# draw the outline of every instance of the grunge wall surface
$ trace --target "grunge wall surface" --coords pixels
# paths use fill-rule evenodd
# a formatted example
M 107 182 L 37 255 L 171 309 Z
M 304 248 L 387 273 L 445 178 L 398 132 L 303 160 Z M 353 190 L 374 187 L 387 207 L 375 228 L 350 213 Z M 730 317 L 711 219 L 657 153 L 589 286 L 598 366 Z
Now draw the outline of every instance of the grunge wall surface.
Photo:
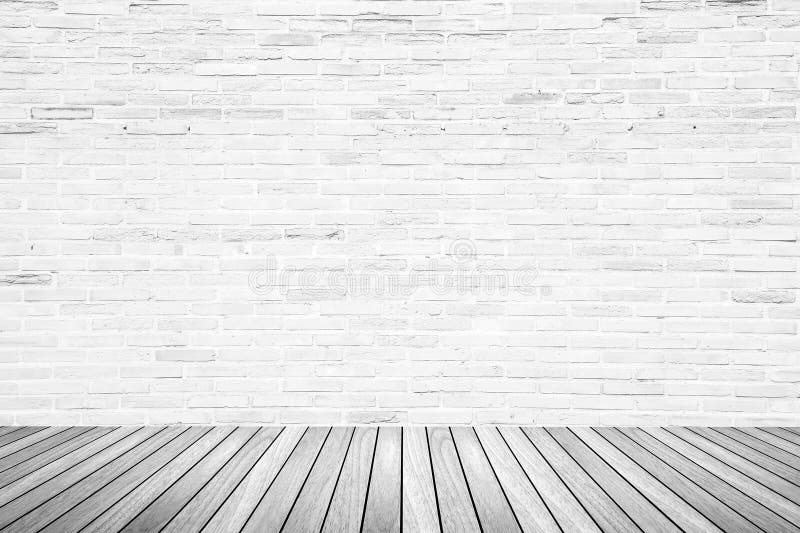
M 164 1 L 2 0 L 0 9 L 0 424 L 259 423 L 800 424 L 800 343 L 798 339 L 800 126 L 797 115 L 800 0 L 272 1 Z

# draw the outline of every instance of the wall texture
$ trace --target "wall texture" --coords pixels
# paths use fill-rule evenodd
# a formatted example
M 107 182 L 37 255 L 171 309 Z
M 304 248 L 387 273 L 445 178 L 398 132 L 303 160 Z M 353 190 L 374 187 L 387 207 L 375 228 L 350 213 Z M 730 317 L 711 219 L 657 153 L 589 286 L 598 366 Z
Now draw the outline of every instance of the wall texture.
M 799 262 L 800 124 L 797 120 L 800 0 L 776 0 L 288 1 L 166 1 L 2 0 L 0 15 L 0 424 L 253 423 L 800 424 Z

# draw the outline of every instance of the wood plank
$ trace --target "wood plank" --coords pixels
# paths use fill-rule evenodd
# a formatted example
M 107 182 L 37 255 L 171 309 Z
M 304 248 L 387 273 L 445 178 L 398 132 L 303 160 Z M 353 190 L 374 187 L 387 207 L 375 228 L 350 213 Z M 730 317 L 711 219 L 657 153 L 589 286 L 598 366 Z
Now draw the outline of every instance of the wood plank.
M 773 532 L 800 532 L 795 526 L 747 494 L 706 469 L 695 461 L 656 438 L 645 430 L 636 428 L 620 428 L 620 431 L 681 472 L 710 493 L 746 518 L 764 531 Z
M 243 528 L 242 532 L 251 532 L 278 531 L 284 522 L 319 454 L 330 432 L 330 428 L 316 427 L 310 427 L 306 433 L 256 507 Z
M 322 529 L 340 473 L 354 434 L 354 428 L 334 427 L 331 432 L 316 461 L 287 518 L 281 529 L 285 531 L 294 532 L 318 533 Z
M 451 432 L 454 442 L 468 485 L 471 489 L 473 500 L 483 531 L 488 533 L 521 531 L 520 525 L 485 453 L 472 427 L 459 426 L 451 428 Z
M 595 428 L 595 431 L 628 457 L 658 480 L 671 491 L 691 505 L 726 533 L 751 533 L 755 526 L 733 509 L 729 507 L 700 485 L 696 483 L 677 468 L 669 461 L 661 455 L 656 455 L 643 446 L 620 431 L 612 428 Z
M 583 506 L 592 516 L 601 529 L 605 532 L 613 531 L 624 532 L 636 532 L 640 531 L 639 527 L 630 519 L 620 507 L 581 467 L 544 428 L 533 428 L 527 427 L 522 429 L 533 444 L 555 470 Z
M 367 495 L 372 461 L 377 435 L 377 428 L 371 427 L 356 427 L 329 506 L 328 513 L 323 525 L 322 531 L 326 533 L 336 533 L 340 532 L 357 533 L 361 531 L 361 523 Z
M 606 493 L 643 531 L 659 531 L 676 533 L 680 530 L 671 519 L 638 492 L 634 487 L 573 433 L 568 428 L 554 428 L 546 430 L 561 446 Z
M 54 460 L 32 472 L 3 486 L 0 492 L 0 506 L 4 505 L 21 495 L 50 480 L 63 473 L 67 473 L 93 458 L 97 455 L 129 438 L 136 438 L 136 434 L 142 432 L 143 428 L 131 427 L 115 429 Z
M 91 457 L 23 493 L 19 494 L 14 491 L 7 495 L 5 489 L 0 497 L 4 502 L 0 510 L 0 530 L 4 527 L 29 511 L 40 505 L 55 495 L 81 480 L 165 429 L 158 427 L 143 428 L 118 442 L 95 454 Z
M 413 532 L 431 532 L 440 531 L 436 497 L 426 432 L 424 427 L 407 427 L 402 429 L 403 435 L 403 477 L 402 481 L 403 489 L 403 530 Z M 331 533 L 340 530 L 330 529 Z
M 90 427 L 71 427 L 54 434 L 38 442 L 29 445 L 5 456 L 0 461 L 0 472 L 5 471 L 31 458 L 39 455 L 57 446 L 90 430 Z
M 38 531 L 80 503 L 94 491 L 104 487 L 122 475 L 128 470 L 145 459 L 154 452 L 178 436 L 182 430 L 175 428 L 167 428 L 133 448 L 71 485 L 65 488 L 47 500 L 18 518 L 8 526 L 8 531 L 22 533 L 30 531 Z M 78 530 L 76 529 L 60 529 L 60 531 Z
M 670 517 L 677 527 L 686 532 L 707 533 L 722 533 L 721 529 L 712 522 L 639 465 L 630 457 L 610 443 L 594 430 L 590 428 L 574 428 L 570 431 L 595 453 L 599 456 L 616 472 L 631 484 L 636 490 L 665 515 Z M 642 526 L 637 515 L 632 517 Z M 722 504 L 716 500 L 717 506 Z
M 800 457 L 800 446 L 794 444 L 759 428 L 736 428 L 736 430 L 758 439 L 774 447 L 782 450 L 792 455 Z
M 240 531 L 264 495 L 284 466 L 287 460 L 298 445 L 307 431 L 306 427 L 292 426 L 284 429 L 261 458 L 214 514 L 202 531 L 207 532 L 222 533 L 230 531 Z
M 87 488 L 82 500 L 66 511 L 50 517 L 49 524 L 38 533 L 57 533 L 67 531 L 79 531 L 129 493 L 208 432 L 211 428 L 199 427 L 171 428 L 173 431 L 166 433 L 148 447 L 154 451 L 147 457 L 137 463 L 116 465 L 119 469 L 117 477 L 112 477 L 110 482 L 103 485 L 96 484 Z
M 432 464 L 434 485 L 436 490 L 437 502 L 440 515 L 441 530 L 446 533 L 453 532 L 477 532 L 481 529 L 476 512 L 474 508 L 464 474 L 459 461 L 452 435 L 447 427 L 432 427 L 427 429 L 428 443 Z
M 207 432 L 197 441 L 172 460 L 164 467 L 117 501 L 82 529 L 82 533 L 119 531 L 140 512 L 212 450 L 228 435 L 232 432 L 234 428 L 223 426 L 217 426 Z
M 129 533 L 160 531 L 202 488 L 213 476 L 217 474 L 256 433 L 259 428 L 247 427 L 235 428 L 193 466 L 170 485 L 162 493 L 120 530 Z
M 549 533 L 555 533 L 561 531 L 551 512 L 511 451 L 496 427 L 480 426 L 475 428 L 476 433 L 519 523 L 523 531 L 533 531 Z
M 554 518 L 564 532 L 578 531 L 596 533 L 601 532 L 598 526 L 547 461 L 533 445 L 520 428 L 502 427 L 497 429 L 527 476 L 552 513 Z
M 118 428 L 102 427 L 90 429 L 90 430 L 76 437 L 26 460 L 14 466 L 0 472 L 0 489 L 40 469 L 45 467 L 74 452 L 96 440 L 114 431 Z
M 797 523 L 800 523 L 800 508 L 797 504 L 800 500 L 800 487 L 792 484 L 758 465 L 754 464 L 734 453 L 684 428 L 670 428 L 665 431 L 690 444 L 696 449 L 717 460 L 715 464 L 723 465 L 732 471 L 736 472 L 736 478 L 749 485 L 757 487 L 760 485 L 775 492 L 790 501 L 794 502 L 794 506 L 789 506 L 791 515 L 797 517 Z
M 799 472 L 800 472 L 800 456 L 795 455 L 744 432 L 740 431 L 735 428 L 722 428 L 718 427 L 713 430 L 739 442 L 790 467 Z
M 0 448 L 0 460 L 27 448 L 62 432 L 70 428 L 58 427 L 45 427 L 43 430 L 30 434 L 9 444 Z
M 47 429 L 47 427 L 39 426 L 33 427 L 23 427 L 18 430 L 0 437 L 0 454 L 4 453 L 7 446 L 10 446 L 17 441 L 45 430 Z
M 378 431 L 377 442 L 373 459 L 371 473 L 364 514 L 362 528 L 366 531 L 399 532 L 401 525 L 401 518 L 402 492 L 401 487 L 402 471 L 401 467 L 402 455 L 402 435 L 401 428 L 395 427 L 380 427 Z
M 0 436 L 3 436 L 14 431 L 20 430 L 19 429 L 23 426 L 4 426 L 0 427 Z
M 747 461 L 754 463 L 764 469 L 768 470 L 782 479 L 796 485 L 800 484 L 800 472 L 790 466 L 739 441 L 721 433 L 707 428 L 691 428 L 690 431 L 737 455 Z
M 792 444 L 797 447 L 800 447 L 800 436 L 797 435 L 782 428 L 763 427 L 758 429 L 776 436 Z
M 183 507 L 177 515 L 162 529 L 160 533 L 180 533 L 186 531 L 201 531 L 229 496 L 270 448 L 284 428 L 278 427 L 264 427 L 252 438 L 228 464 L 219 471 L 209 483 Z

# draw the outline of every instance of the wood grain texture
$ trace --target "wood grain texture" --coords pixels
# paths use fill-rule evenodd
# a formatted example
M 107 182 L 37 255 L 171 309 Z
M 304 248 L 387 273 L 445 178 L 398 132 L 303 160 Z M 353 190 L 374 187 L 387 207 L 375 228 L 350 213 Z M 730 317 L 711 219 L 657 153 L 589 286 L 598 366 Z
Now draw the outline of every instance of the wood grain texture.
M 23 515 L 32 510 L 57 494 L 85 478 L 164 430 L 164 428 L 144 428 L 131 434 L 125 438 L 92 455 L 85 460 L 36 485 L 21 493 L 17 494 L 18 490 L 4 490 L 0 497 L 4 502 L 0 510 L 0 528 L 5 527 Z
M 656 507 L 594 451 L 576 436 L 574 432 L 566 428 L 554 428 L 547 430 L 550 434 L 561 446 L 583 469 L 625 512 L 643 531 L 659 531 L 673 533 L 677 533 L 681 530 L 666 514 Z
M 661 482 L 665 489 L 672 492 L 722 530 L 727 533 L 747 533 L 753 531 L 754 525 L 743 517 L 736 511 L 719 500 L 714 495 L 685 475 L 670 461 L 662 455 L 655 454 L 626 435 L 613 428 L 595 428 L 594 431 L 600 435 L 637 465 Z M 679 519 L 693 521 L 693 513 L 687 513 L 686 518 L 682 517 Z M 682 509 L 682 505 L 678 504 L 674 509 Z M 669 498 L 667 494 L 660 498 Z
M 353 436 L 353 428 L 334 427 L 331 432 L 323 447 L 282 528 L 284 531 L 318 533 L 322 529 L 339 476 Z
M 190 428 L 174 428 L 177 432 L 164 435 L 162 439 L 152 445 L 152 452 L 145 458 L 128 466 L 128 470 L 123 470 L 110 482 L 104 486 L 96 487 L 86 493 L 81 501 L 66 512 L 56 517 L 41 531 L 55 533 L 66 531 L 78 531 L 109 509 L 117 502 L 126 496 L 143 482 L 153 475 L 209 431 L 209 428 L 192 427 Z
M 460 463 L 451 433 L 447 427 L 433 427 L 428 429 L 428 439 L 433 469 L 433 474 L 440 517 L 441 528 L 443 532 L 471 532 L 480 531 L 480 527 L 469 490 Z
M 71 428 L 61 428 L 62 430 L 54 433 L 48 437 L 40 441 L 31 444 L 14 452 L 9 453 L 0 458 L 0 472 L 5 471 L 19 464 L 44 453 L 74 438 L 93 429 L 89 427 L 73 427 Z
M 218 533 L 241 530 L 258 504 L 286 463 L 288 458 L 299 444 L 307 432 L 307 428 L 294 426 L 285 428 L 263 456 L 257 462 L 253 468 L 228 496 L 203 529 L 204 532 L 214 532 Z
M 0 472 L 0 489 L 30 474 L 46 467 L 62 458 L 77 462 L 78 450 L 100 438 L 113 432 L 116 428 L 94 428 L 76 437 L 15 465 Z
M 364 531 L 399 532 L 401 527 L 401 504 L 402 496 L 401 485 L 402 437 L 401 428 L 395 427 L 383 427 L 378 430 L 377 441 L 371 469 L 371 474 L 362 527 Z
M 256 433 L 257 428 L 236 428 L 186 472 L 120 530 L 128 533 L 146 533 L 152 531 L 160 531 L 202 488 Z
M 179 533 L 183 531 L 200 531 L 208 522 L 245 477 L 270 448 L 283 429 L 276 427 L 263 427 L 228 463 L 182 508 L 162 530 L 162 533 Z
M 800 471 L 788 465 L 737 440 L 715 431 L 704 428 L 686 428 L 691 432 L 742 458 L 743 462 L 754 464 L 761 468 L 770 472 L 782 480 L 794 485 L 800 487 Z
M 735 428 L 735 431 L 742 433 L 757 439 L 769 445 L 792 455 L 796 457 L 800 457 L 800 446 L 795 445 L 788 441 L 777 436 L 767 432 L 760 428 Z
M 98 533 L 112 531 L 119 531 L 127 524 L 140 512 L 148 506 L 214 448 L 228 435 L 234 430 L 230 427 L 216 427 L 208 431 L 198 440 L 179 454 L 164 467 L 116 502 L 82 530 L 86 533 Z
M 35 440 L 35 434 L 39 433 L 49 428 L 45 427 L 22 427 L 17 430 L 4 435 L 0 437 L 0 454 L 2 454 L 9 449 L 13 449 L 14 443 L 21 440 L 33 436 Z
M 538 493 L 547 504 L 556 521 L 564 531 L 600 532 L 599 527 L 561 479 L 556 472 L 541 454 L 532 444 L 520 428 L 502 427 L 497 429 L 531 482 L 536 488 Z
M 620 507 L 580 466 L 544 428 L 529 428 L 525 427 L 524 431 L 530 440 L 547 461 L 554 468 L 573 494 L 591 515 L 595 521 L 604 532 L 612 531 L 623 532 L 637 532 L 641 530 Z
M 647 430 L 631 428 L 621 428 L 620 431 L 671 465 L 734 510 L 740 513 L 756 526 L 764 531 L 785 533 L 792 532 L 800 532 L 796 527 L 771 509 L 754 499 L 747 491 L 743 491 L 705 468 L 702 458 L 694 457 L 702 462 L 697 462 L 688 455 L 684 455 L 679 449 L 674 449 L 663 441 L 656 438 Z
M 432 469 L 425 427 L 409 427 L 403 429 L 403 530 L 410 532 L 434 532 L 440 529 Z
M 784 517 L 800 525 L 800 506 L 795 502 L 800 501 L 800 488 L 785 481 L 757 465 L 749 463 L 738 456 L 683 428 L 672 428 L 666 429 L 654 428 L 655 436 L 663 441 L 667 440 L 669 445 L 677 449 L 686 455 L 701 461 L 706 469 L 743 490 L 747 490 L 751 496 L 781 513 Z
M 724 533 L 718 527 L 685 501 L 679 497 L 636 463 L 593 430 L 588 428 L 575 428 L 568 430 L 577 437 L 587 447 L 603 459 L 605 463 L 622 477 L 665 516 L 669 517 L 675 526 L 688 533 Z M 650 529 L 640 521 L 637 515 L 635 519 L 646 531 Z M 603 478 L 603 485 L 606 486 L 606 480 Z
M 468 485 L 472 488 L 472 495 L 476 511 L 484 532 L 517 532 L 521 530 L 515 515 L 473 428 L 461 426 L 451 428 L 451 432 Z
M 20 429 L 20 426 L 4 426 L 0 427 L 0 437 L 17 430 Z
M 328 532 L 497 532 L 568 533 L 574 532 L 800 533 L 800 507 L 796 503 L 800 446 L 792 442 L 796 432 L 779 428 L 629 428 L 409 427 L 295 427 L 176 426 L 105 428 L 16 428 L 3 433 L 7 438 L 0 473 L 0 529 L 2 533 L 133 532 Z
M 167 428 L 153 436 L 72 485 L 66 488 L 20 518 L 9 526 L 9 531 L 21 532 L 32 531 L 38 531 L 46 526 L 55 518 L 60 517 L 76 506 L 94 492 L 102 489 L 116 480 L 126 472 L 147 458 L 156 451 L 168 444 L 183 431 L 178 428 Z M 62 531 L 77 530 L 68 528 L 62 523 Z
M 310 427 L 286 462 L 272 484 L 268 489 L 247 521 L 243 531 L 248 532 L 279 531 L 292 507 L 303 485 L 330 433 L 330 428 Z
M 792 454 L 779 447 L 774 446 L 749 434 L 734 428 L 721 428 L 717 427 L 710 430 L 721 434 L 740 443 L 789 467 L 800 473 L 800 457 Z
M 356 427 L 331 500 L 322 530 L 327 533 L 355 533 L 360 531 L 365 503 L 369 484 L 372 461 L 377 435 L 378 428 Z

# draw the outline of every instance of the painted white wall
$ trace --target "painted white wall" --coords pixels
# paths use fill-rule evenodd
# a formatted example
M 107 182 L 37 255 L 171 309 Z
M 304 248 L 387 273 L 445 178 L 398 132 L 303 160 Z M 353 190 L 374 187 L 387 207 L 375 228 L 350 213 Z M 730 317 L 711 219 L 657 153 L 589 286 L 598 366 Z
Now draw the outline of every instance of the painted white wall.
M 800 0 L 766 0 L 292 1 L 170 1 L 15 0 L 0 5 L 0 424 L 261 423 L 800 424 L 798 229 L 800 126 L 797 121 Z

